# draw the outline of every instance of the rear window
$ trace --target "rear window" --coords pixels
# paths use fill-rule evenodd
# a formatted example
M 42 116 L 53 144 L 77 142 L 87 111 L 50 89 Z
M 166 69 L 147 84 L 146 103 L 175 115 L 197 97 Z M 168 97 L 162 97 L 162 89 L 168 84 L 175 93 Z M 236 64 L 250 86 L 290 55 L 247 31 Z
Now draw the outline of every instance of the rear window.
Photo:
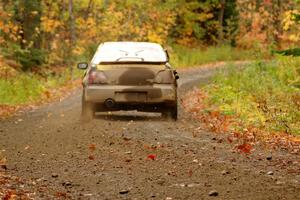
M 127 63 L 167 63 L 167 57 L 165 52 L 162 47 L 158 44 L 154 43 L 134 42 L 111 42 L 100 45 L 92 61 L 94 64 Z

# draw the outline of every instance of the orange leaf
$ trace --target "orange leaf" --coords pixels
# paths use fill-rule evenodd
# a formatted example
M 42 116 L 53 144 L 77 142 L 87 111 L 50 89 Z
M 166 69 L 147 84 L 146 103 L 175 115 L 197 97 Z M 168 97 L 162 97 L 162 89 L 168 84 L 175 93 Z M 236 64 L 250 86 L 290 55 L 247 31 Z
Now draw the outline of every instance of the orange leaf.
M 96 158 L 92 155 L 91 154 L 88 158 L 91 160 L 94 160 Z
M 247 154 L 251 152 L 252 148 L 253 147 L 249 144 L 245 143 L 241 145 L 239 145 L 238 144 L 237 149 L 242 152 Z
M 96 149 L 96 145 L 94 144 L 90 144 L 89 147 L 90 152 L 91 151 L 95 151 Z
M 149 159 L 154 160 L 156 159 L 156 155 L 154 154 L 150 154 L 146 157 Z
M 228 136 L 227 139 L 228 142 L 230 143 L 234 142 L 233 141 L 232 137 Z

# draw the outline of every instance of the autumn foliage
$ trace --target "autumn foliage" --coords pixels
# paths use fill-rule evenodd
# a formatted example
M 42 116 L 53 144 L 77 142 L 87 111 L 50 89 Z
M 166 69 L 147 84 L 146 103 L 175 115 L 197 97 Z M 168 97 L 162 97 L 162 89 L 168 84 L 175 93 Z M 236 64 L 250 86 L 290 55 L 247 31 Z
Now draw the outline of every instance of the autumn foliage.
M 119 40 L 124 41 L 150 41 L 165 44 L 178 44 L 186 46 L 203 46 L 221 44 L 227 44 L 244 48 L 268 49 L 288 46 L 292 43 L 297 45 L 299 34 L 296 17 L 298 13 L 296 1 L 288 0 L 284 2 L 275 0 L 261 0 L 257 1 L 247 0 L 209 0 L 201 1 L 193 0 L 189 1 L 185 0 L 174 1 L 170 0 L 163 1 L 159 0 L 139 1 L 126 0 L 103 1 L 87 0 L 81 1 L 65 0 L 61 1 L 51 0 L 42 1 L 38 0 L 27 1 L 21 0 L 1 0 L 0 5 L 0 50 L 2 56 L 20 63 L 23 70 L 27 70 L 37 66 L 44 65 L 70 64 L 74 61 L 91 56 L 98 44 L 105 41 L 114 41 Z
M 225 72 L 221 70 L 212 83 L 200 89 L 196 89 L 188 93 L 182 101 L 182 107 L 196 119 L 203 123 L 193 134 L 195 138 L 201 129 L 203 128 L 219 134 L 226 134 L 226 140 L 234 145 L 234 150 L 247 154 L 251 152 L 256 144 L 261 144 L 269 148 L 281 148 L 296 154 L 300 152 L 299 128 L 299 103 L 296 97 L 299 93 L 299 87 L 296 80 L 299 76 L 299 71 L 295 70 L 298 66 L 298 60 L 294 59 L 289 62 L 285 57 L 276 64 L 264 63 L 260 63 L 251 64 L 242 69 L 230 68 Z M 288 68 L 287 61 L 290 65 Z

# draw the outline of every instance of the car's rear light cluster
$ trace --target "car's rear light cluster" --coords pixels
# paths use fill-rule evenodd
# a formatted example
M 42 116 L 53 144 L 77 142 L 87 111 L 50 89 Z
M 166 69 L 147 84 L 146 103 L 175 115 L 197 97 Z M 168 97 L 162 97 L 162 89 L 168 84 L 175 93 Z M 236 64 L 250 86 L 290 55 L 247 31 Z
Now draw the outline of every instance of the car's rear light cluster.
M 89 73 L 88 79 L 88 83 L 91 84 L 103 84 L 107 83 L 107 78 L 104 73 L 103 71 L 93 70 L 92 69 Z
M 163 71 L 159 71 L 156 76 L 155 79 L 155 83 L 159 83 L 163 84 L 172 83 L 174 82 L 174 78 L 171 70 L 161 70 Z

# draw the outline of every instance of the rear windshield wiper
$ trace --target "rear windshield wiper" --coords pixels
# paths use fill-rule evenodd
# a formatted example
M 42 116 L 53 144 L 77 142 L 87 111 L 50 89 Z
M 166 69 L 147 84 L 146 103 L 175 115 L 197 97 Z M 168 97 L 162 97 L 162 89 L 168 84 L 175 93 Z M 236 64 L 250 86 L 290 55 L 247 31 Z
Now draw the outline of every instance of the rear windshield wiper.
M 143 62 L 144 60 L 144 58 L 138 57 L 121 57 L 116 60 L 117 62 L 122 60 L 123 58 L 125 62 L 127 61 L 134 62 L 136 61 L 128 60 L 126 59 L 141 59 L 139 60 Z
M 138 53 L 143 52 L 145 50 L 141 50 L 139 51 L 138 51 L 134 53 L 136 57 L 137 55 L 138 57 Z
M 122 50 L 118 50 L 125 53 L 125 57 L 126 56 L 130 53 L 129 52 Z

